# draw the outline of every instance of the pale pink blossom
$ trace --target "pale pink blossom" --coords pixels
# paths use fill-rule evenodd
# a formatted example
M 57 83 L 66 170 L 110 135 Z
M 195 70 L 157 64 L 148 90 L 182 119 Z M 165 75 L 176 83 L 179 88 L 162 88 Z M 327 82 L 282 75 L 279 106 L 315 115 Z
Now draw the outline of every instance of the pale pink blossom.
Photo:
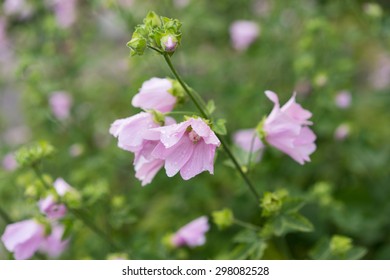
M 233 22 L 230 27 L 230 35 L 232 44 L 234 49 L 238 51 L 243 51 L 245 50 L 256 40 L 260 33 L 260 28 L 258 24 L 256 22 L 244 20 L 238 20 L 234 22 Z
M 59 196 L 63 196 L 68 192 L 74 191 L 74 189 L 62 178 L 58 178 L 54 181 L 53 185 L 56 191 Z
M 65 216 L 67 212 L 67 208 L 64 204 L 58 203 L 57 199 L 52 195 L 49 195 L 43 199 L 39 200 L 38 205 L 41 212 L 42 213 L 46 215 L 49 219 L 54 220 L 59 219 Z M 57 178 L 53 184 L 55 190 L 60 197 L 64 196 L 67 192 L 73 191 L 73 188 L 65 181 L 61 178 Z
M 118 147 L 131 152 L 136 152 L 141 150 L 145 142 L 144 136 L 148 131 L 149 129 L 158 127 L 161 125 L 154 121 L 153 115 L 144 111 L 133 116 L 123 119 L 119 119 L 112 123 L 109 131 L 113 136 L 118 138 Z
M 150 183 L 158 172 L 164 165 L 164 161 L 153 156 L 152 157 L 152 152 L 159 142 L 160 141 L 151 141 L 146 140 L 143 145 L 142 149 L 135 154 L 134 162 L 135 176 L 138 179 L 142 182 L 142 187 Z
M 76 16 L 77 0 L 51 0 L 53 7 L 55 16 L 58 26 L 65 29 L 70 27 L 76 20 Z
M 191 0 L 174 0 L 173 2 L 176 7 L 179 8 L 183 8 L 189 5 L 190 1 Z
M 340 124 L 336 129 L 334 134 L 334 138 L 337 140 L 342 141 L 346 139 L 349 136 L 350 132 L 350 127 L 349 125 L 344 123 L 345 124 Z
M 9 153 L 10 154 L 5 155 L 2 161 L 2 165 L 5 170 L 8 171 L 12 171 L 16 169 L 18 165 L 15 158 L 13 154 Z
M 214 157 L 216 148 L 220 145 L 220 141 L 208 125 L 200 118 L 192 118 L 181 123 L 157 128 L 149 130 L 155 133 L 154 135 L 148 134 L 149 140 L 158 140 L 160 141 L 152 152 L 152 156 L 164 160 L 164 165 L 167 176 L 172 177 L 180 171 L 181 176 L 185 181 L 206 170 L 213 175 L 214 167 Z
M 187 224 L 181 228 L 173 235 L 171 240 L 172 244 L 176 247 L 184 246 L 193 247 L 204 245 L 206 239 L 205 235 L 209 228 L 208 220 L 206 216 L 203 216 L 198 218 Z
M 41 212 L 42 213 L 46 215 L 49 219 L 59 219 L 65 216 L 67 212 L 67 207 L 63 204 L 59 204 L 54 197 L 54 196 L 50 195 L 45 198 L 40 200 L 38 203 L 39 208 Z
M 23 259 L 27 259 L 33 256 L 34 254 L 39 248 L 45 238 L 44 234 L 45 230 L 43 225 L 34 220 L 30 219 L 31 220 L 26 220 L 7 225 L 6 229 L 1 238 L 7 250 L 14 253 L 14 258 L 18 260 Z
M 70 239 L 62 240 L 62 238 L 64 231 L 64 226 L 59 224 L 52 224 L 51 234 L 43 239 L 39 247 L 39 251 L 46 253 L 49 257 L 54 258 L 58 257 L 67 247 Z
M 171 91 L 173 86 L 172 82 L 168 79 L 158 78 L 153 78 L 143 83 L 141 88 L 137 94 L 133 97 L 132 102 L 132 106 L 141 108 L 144 110 L 149 110 L 151 109 L 159 111 L 163 113 L 167 113 L 171 111 L 174 107 L 177 101 L 176 97 L 172 95 Z
M 69 117 L 70 113 L 70 110 L 73 102 L 72 98 L 69 94 L 69 93 L 62 91 L 58 91 L 52 93 L 49 99 L 49 103 L 51 108 L 51 110 L 55 117 L 60 120 L 63 120 Z
M 245 151 L 254 153 L 260 150 L 260 149 L 264 148 L 264 145 L 259 138 L 255 130 L 256 129 L 244 129 L 236 132 L 233 136 L 234 143 L 239 147 Z
M 390 85 L 390 55 L 388 54 L 381 54 L 379 55 L 378 55 L 374 62 L 374 67 L 373 71 L 369 74 L 368 78 L 369 82 L 374 89 L 379 90 L 383 90 L 389 87 Z
M 350 107 L 352 99 L 351 93 L 348 91 L 343 90 L 338 93 L 337 94 L 335 98 L 335 102 L 336 106 L 340 108 L 345 109 L 349 107 Z
M 280 108 L 278 96 L 273 91 L 265 91 L 267 97 L 274 103 L 274 107 L 272 111 L 265 121 L 263 126 L 263 130 L 265 134 L 265 140 L 270 144 L 288 155 L 300 164 L 303 164 L 310 161 L 309 155 L 315 151 L 316 147 L 314 143 L 316 137 L 312 130 L 306 126 L 313 124 L 308 119 L 313 115 L 307 110 L 303 109 L 300 105 L 295 102 L 295 93 L 285 105 Z
M 13 16 L 17 16 L 21 19 L 23 19 L 27 18 L 31 15 L 33 11 L 31 5 L 25 0 L 5 0 L 3 4 L 4 14 L 6 15 Z

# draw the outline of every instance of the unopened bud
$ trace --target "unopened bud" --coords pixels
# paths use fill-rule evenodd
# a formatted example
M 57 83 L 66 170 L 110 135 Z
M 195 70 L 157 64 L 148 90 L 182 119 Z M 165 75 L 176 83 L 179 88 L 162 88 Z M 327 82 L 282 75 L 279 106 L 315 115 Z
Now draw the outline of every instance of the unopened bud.
M 162 37 L 161 41 L 161 45 L 163 49 L 167 52 L 171 53 L 175 51 L 177 47 L 178 44 L 178 40 L 174 36 L 170 35 L 165 35 L 167 36 Z

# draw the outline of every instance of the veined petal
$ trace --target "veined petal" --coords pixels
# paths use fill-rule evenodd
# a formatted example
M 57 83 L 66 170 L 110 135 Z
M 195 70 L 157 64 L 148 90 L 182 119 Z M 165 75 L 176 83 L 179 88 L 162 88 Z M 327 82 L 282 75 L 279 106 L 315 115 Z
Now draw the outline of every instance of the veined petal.
M 175 175 L 187 162 L 191 157 L 193 153 L 194 145 L 194 143 L 186 136 L 185 136 L 181 138 L 181 139 L 176 145 L 168 149 L 168 150 L 172 150 L 165 159 L 165 169 L 168 177 L 171 177 Z

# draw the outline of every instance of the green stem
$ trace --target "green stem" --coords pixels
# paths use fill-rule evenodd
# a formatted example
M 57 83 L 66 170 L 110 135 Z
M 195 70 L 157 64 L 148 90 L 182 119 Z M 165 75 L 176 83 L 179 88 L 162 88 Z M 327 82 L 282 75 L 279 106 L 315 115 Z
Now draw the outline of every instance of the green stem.
M 188 115 L 190 116 L 196 114 L 195 112 L 185 111 L 174 111 L 164 114 L 167 115 Z
M 201 114 L 203 118 L 211 120 L 211 118 L 206 111 L 201 105 L 197 98 L 194 94 L 194 92 L 189 89 L 180 76 L 173 65 L 169 55 L 164 54 L 164 58 L 168 65 L 171 71 L 195 105 Z M 242 169 L 240 165 L 228 146 L 222 135 L 216 134 L 221 143 L 225 151 L 232 161 L 234 165 L 247 185 L 254 196 L 257 202 L 259 201 L 260 197 L 254 186 L 248 177 Z M 199 97 L 203 104 L 205 103 L 201 97 Z
M 245 228 L 256 231 L 260 231 L 261 229 L 261 228 L 256 226 L 256 225 L 251 224 L 240 220 L 234 219 L 234 223 Z
M 80 220 L 89 228 L 103 240 L 107 243 L 109 244 L 112 249 L 117 251 L 121 251 L 120 247 L 115 244 L 104 231 L 103 231 L 98 227 L 88 218 L 86 216 L 84 213 L 76 209 L 68 207 L 70 211 L 74 216 Z M 43 175 L 38 166 L 34 165 L 32 167 L 37 177 L 43 185 L 45 188 L 49 189 L 52 187 L 47 184 L 43 178 Z
M 0 207 L 0 215 L 4 221 L 8 224 L 14 223 L 13 222 L 12 220 L 5 210 Z

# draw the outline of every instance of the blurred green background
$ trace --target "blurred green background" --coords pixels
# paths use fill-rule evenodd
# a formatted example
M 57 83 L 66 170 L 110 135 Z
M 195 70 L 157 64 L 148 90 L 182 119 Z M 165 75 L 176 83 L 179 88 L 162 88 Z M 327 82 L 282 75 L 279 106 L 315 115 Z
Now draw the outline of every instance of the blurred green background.
M 335 235 L 347 236 L 357 247 L 366 249 L 362 257 L 368 259 L 390 259 L 390 110 L 390 3 L 386 1 L 254 0 L 231 0 L 217 1 L 195 0 L 123 1 L 105 0 L 76 1 L 75 21 L 66 27 L 60 25 L 52 8 L 44 1 L 27 1 L 31 10 L 27 16 L 20 13 L 8 13 L 3 6 L 0 11 L 0 70 L 0 155 L 4 157 L 21 146 L 39 140 L 46 140 L 56 148 L 56 154 L 43 162 L 43 170 L 54 178 L 61 177 L 82 193 L 84 206 L 93 214 L 93 222 L 102 228 L 127 251 L 132 250 L 131 259 L 222 259 L 231 258 L 298 259 L 321 258 L 319 248 Z M 168 249 L 162 239 L 193 219 L 225 207 L 231 208 L 237 218 L 260 226 L 262 216 L 242 180 L 234 170 L 224 164 L 225 156 L 222 151 L 218 154 L 214 176 L 204 173 L 189 181 L 184 181 L 178 176 L 169 179 L 162 170 L 150 185 L 143 187 L 134 177 L 132 155 L 118 148 L 116 140 L 107 131 L 114 120 L 132 115 L 140 111 L 131 106 L 131 99 L 145 81 L 153 77 L 170 77 L 170 71 L 161 57 L 147 50 L 145 56 L 129 58 L 129 50 L 126 46 L 136 25 L 140 23 L 150 9 L 161 15 L 179 19 L 183 24 L 182 44 L 171 58 L 186 82 L 207 100 L 214 99 L 217 106 L 216 115 L 227 119 L 229 135 L 238 129 L 255 127 L 262 117 L 271 111 L 272 105 L 264 95 L 265 89 L 278 92 L 283 105 L 296 90 L 298 102 L 313 113 L 313 129 L 317 136 L 317 151 L 311 156 L 312 162 L 301 166 L 285 155 L 273 149 L 266 150 L 261 161 L 250 174 L 259 192 L 285 189 L 292 195 L 303 197 L 307 203 L 300 212 L 315 226 L 312 232 L 293 232 L 270 240 L 258 256 L 254 256 L 244 250 L 237 235 L 242 228 L 235 226 L 223 231 L 212 224 L 205 245 L 194 249 Z M 36 203 L 24 195 L 29 183 L 29 170 L 8 171 L 4 167 L 0 172 L 0 205 L 16 221 L 29 218 L 37 212 Z M 113 251 L 91 231 L 76 220 L 69 249 L 61 256 L 65 259 L 106 259 Z M 232 48 L 228 27 L 236 20 L 250 20 L 257 23 L 261 30 L 260 35 L 246 51 L 238 52 Z M 49 97 L 54 91 L 67 91 L 73 98 L 70 118 L 58 120 L 50 110 Z M 336 106 L 335 99 L 340 91 L 350 91 L 352 98 L 350 107 L 343 109 Z M 347 125 L 350 132 L 342 139 L 335 138 L 335 132 L 341 123 Z M 4 248 L 0 247 L 0 259 L 10 257 Z M 191 104 L 186 104 L 178 110 L 196 110 Z M 0 219 L 0 233 L 7 224 Z

